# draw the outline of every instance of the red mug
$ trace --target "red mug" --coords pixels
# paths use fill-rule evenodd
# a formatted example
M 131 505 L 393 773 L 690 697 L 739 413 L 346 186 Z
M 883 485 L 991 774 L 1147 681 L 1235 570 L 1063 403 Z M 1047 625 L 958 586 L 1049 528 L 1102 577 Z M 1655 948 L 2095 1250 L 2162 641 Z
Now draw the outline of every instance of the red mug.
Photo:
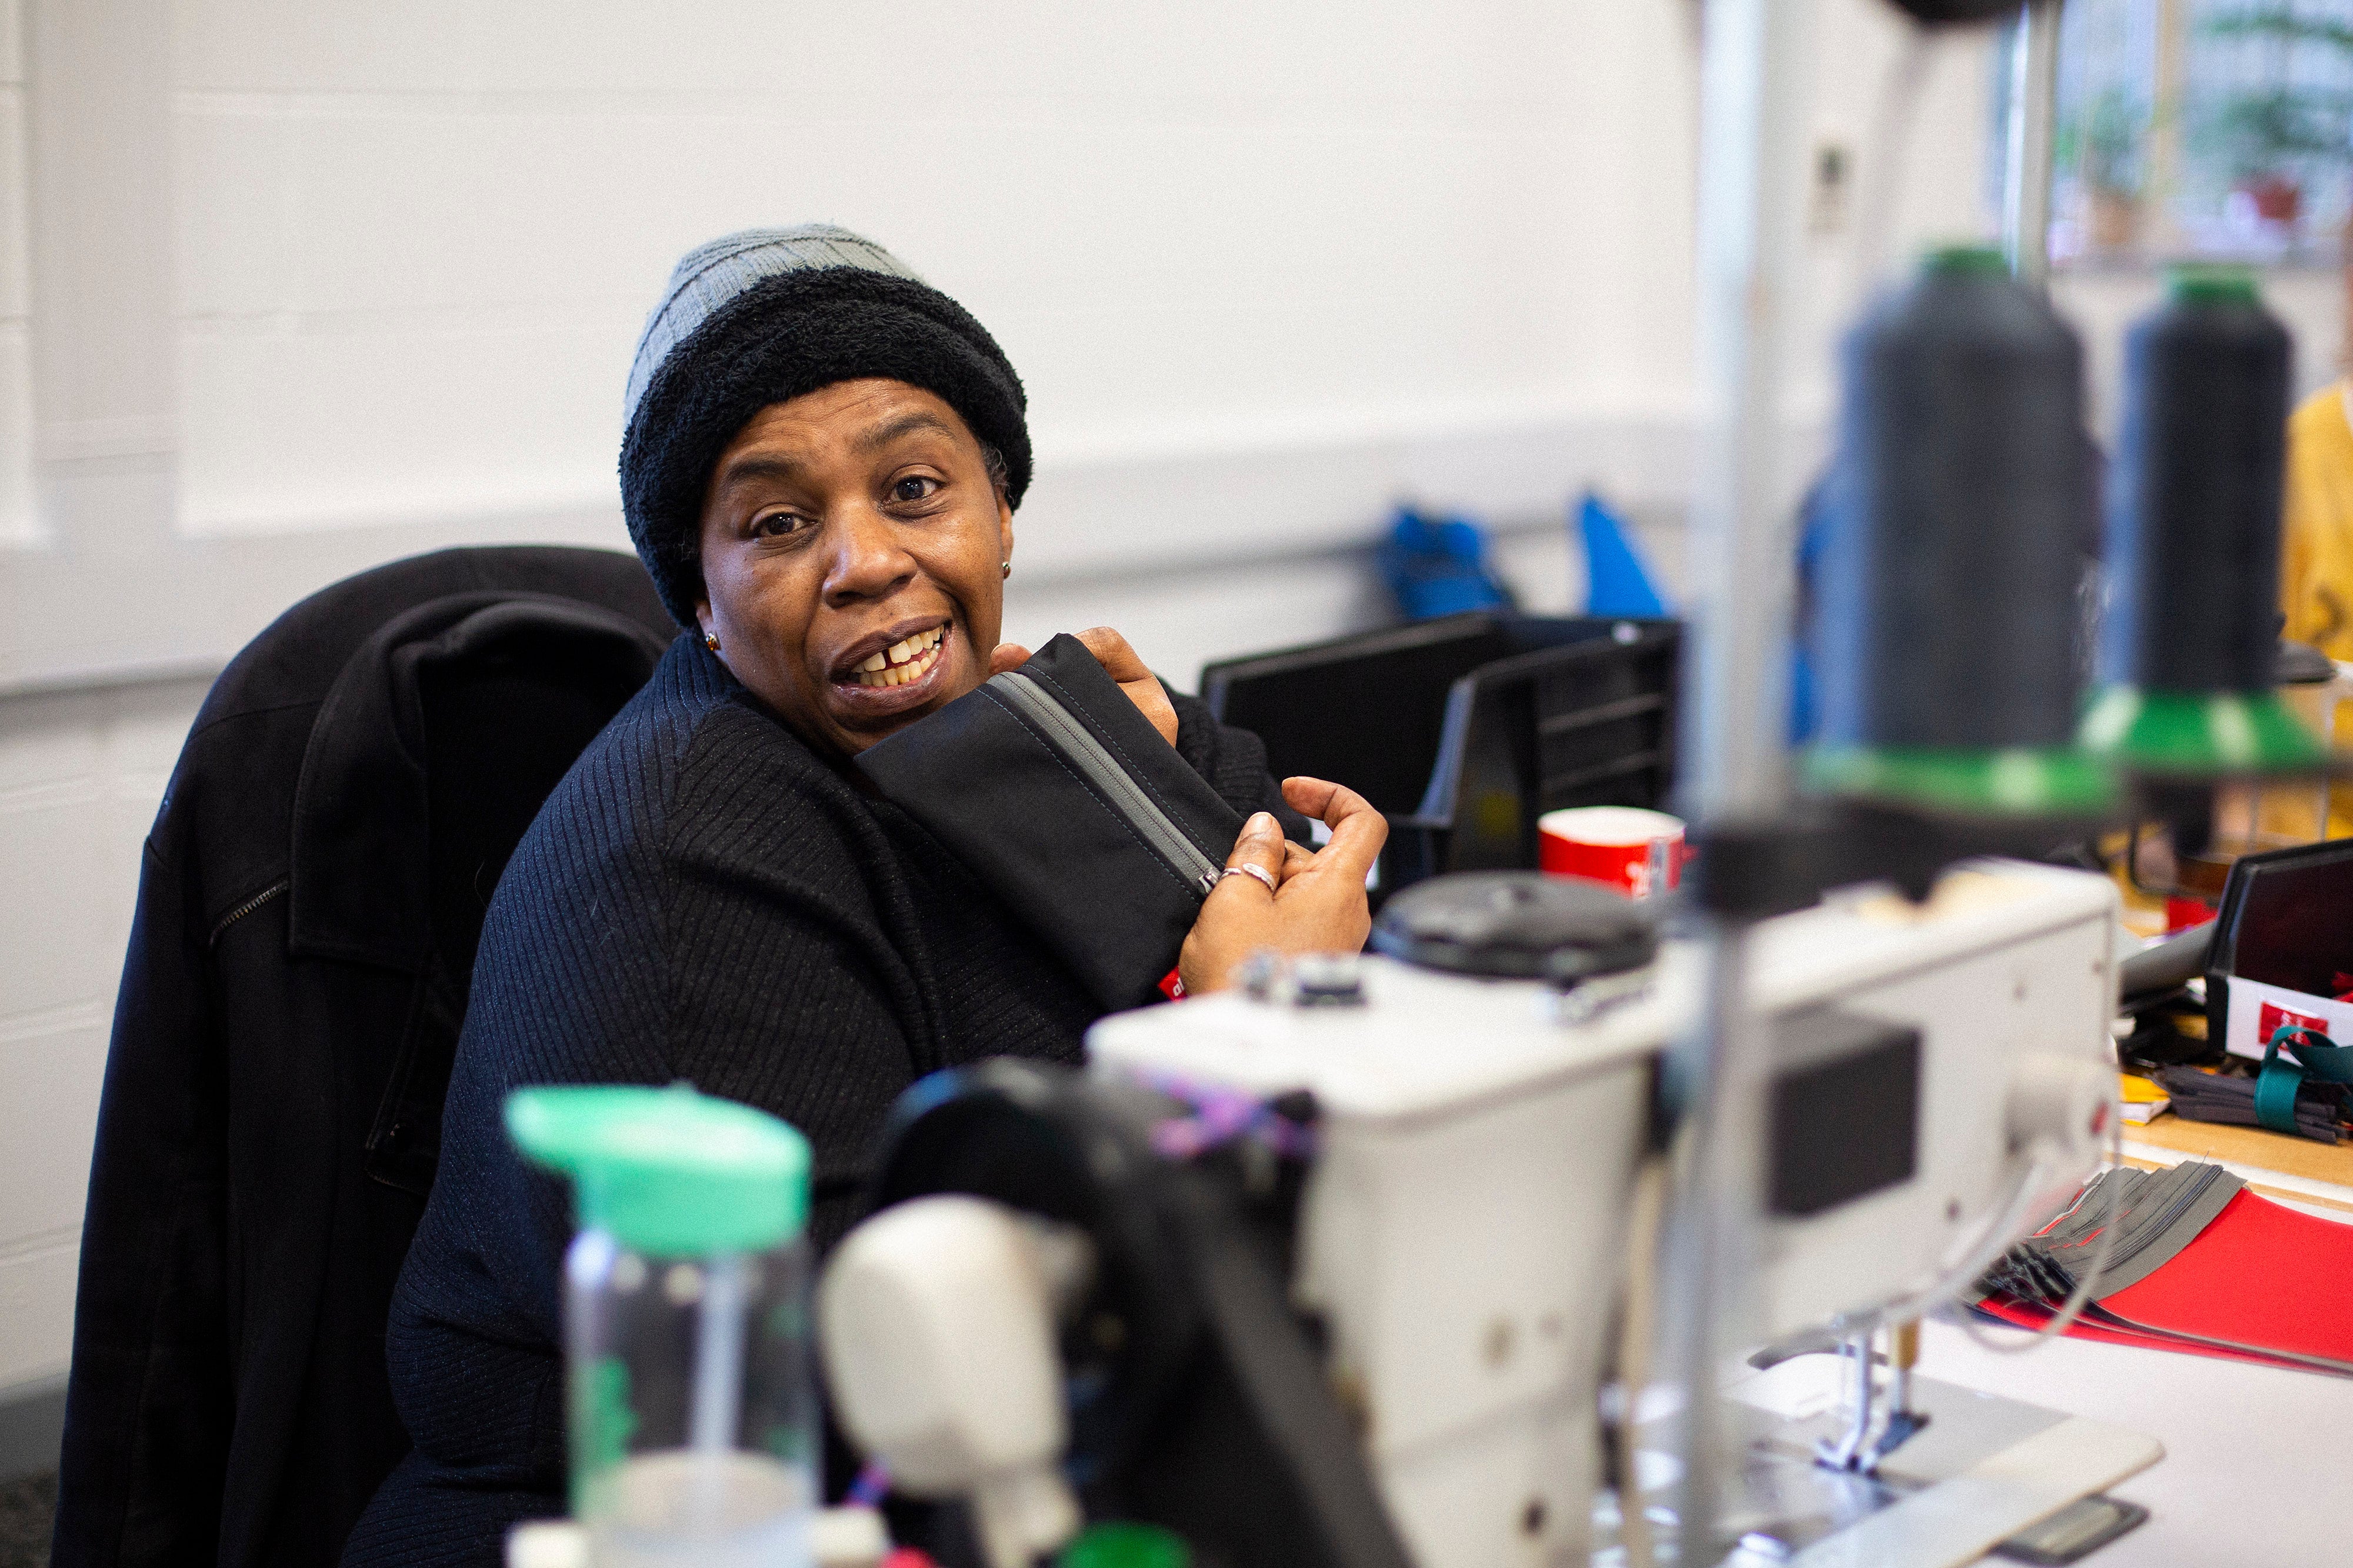
M 1555 810 L 1539 816 L 1539 868 L 1546 873 L 1578 877 L 1603 883 L 1637 899 L 1676 887 L 1687 855 L 1683 820 L 1666 813 L 1634 807 L 1598 806 Z

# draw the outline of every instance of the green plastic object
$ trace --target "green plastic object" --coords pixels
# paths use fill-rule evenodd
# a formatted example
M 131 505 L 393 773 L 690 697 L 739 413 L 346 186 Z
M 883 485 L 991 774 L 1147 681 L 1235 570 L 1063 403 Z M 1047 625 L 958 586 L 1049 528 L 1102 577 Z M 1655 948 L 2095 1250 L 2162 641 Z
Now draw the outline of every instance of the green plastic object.
M 1192 1557 L 1186 1543 L 1174 1533 L 1151 1525 L 1114 1522 L 1092 1525 L 1064 1548 L 1056 1560 L 1056 1568 L 1189 1568 Z
M 2115 804 L 2117 793 L 2111 772 L 2100 760 L 2073 747 L 2013 748 L 1992 750 L 1817 746 L 1805 753 L 1804 773 L 1808 785 L 1818 793 L 1898 803 L 1946 813 L 2004 816 L 2071 816 L 2104 812 Z
M 2009 277 L 2009 264 L 2000 250 L 1980 246 L 1947 246 L 1928 249 L 1922 257 L 1921 271 L 1926 275 Z
M 2085 715 L 2078 736 L 2082 746 L 2134 771 L 2154 775 L 2195 778 L 2313 769 L 2327 761 L 2327 751 L 2274 692 L 2147 692 L 2129 686 L 2115 686 L 2098 693 Z
M 670 1258 L 763 1250 L 792 1238 L 805 1226 L 808 1204 L 810 1151 L 805 1137 L 781 1120 L 740 1103 L 705 1096 L 682 1084 L 665 1089 L 620 1086 L 552 1087 L 518 1089 L 508 1096 L 504 1115 L 509 1133 L 528 1158 L 575 1180 L 582 1226 L 605 1229 L 629 1249 Z
M 2182 263 L 2167 270 L 2167 291 L 2169 300 L 2186 304 L 2221 304 L 2259 306 L 2260 300 L 2253 272 L 2247 267 L 2215 263 Z

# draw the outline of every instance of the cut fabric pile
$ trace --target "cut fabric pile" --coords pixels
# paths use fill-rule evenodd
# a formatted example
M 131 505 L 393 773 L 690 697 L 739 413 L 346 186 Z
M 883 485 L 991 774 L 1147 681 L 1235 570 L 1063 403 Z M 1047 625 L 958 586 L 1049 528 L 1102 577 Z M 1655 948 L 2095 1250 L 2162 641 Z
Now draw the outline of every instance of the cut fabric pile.
M 2312 1217 L 2261 1198 L 2218 1164 L 2185 1163 L 2165 1171 L 2111 1170 L 2088 1184 L 2068 1213 L 2018 1246 L 1980 1279 L 1973 1308 L 1986 1316 L 2022 1328 L 2040 1328 L 2058 1313 L 2098 1257 L 2103 1227 L 2116 1226 L 2108 1262 L 2070 1335 L 2353 1376 L 2353 1226 Z
M 2152 1076 L 2168 1098 L 2174 1113 L 2189 1121 L 2253 1127 L 2262 1125 L 2257 1113 L 2257 1079 L 2207 1072 L 2190 1066 L 2161 1068 Z M 2342 1086 L 2326 1083 L 2299 1085 L 2292 1100 L 2296 1135 L 2332 1144 L 2339 1141 Z

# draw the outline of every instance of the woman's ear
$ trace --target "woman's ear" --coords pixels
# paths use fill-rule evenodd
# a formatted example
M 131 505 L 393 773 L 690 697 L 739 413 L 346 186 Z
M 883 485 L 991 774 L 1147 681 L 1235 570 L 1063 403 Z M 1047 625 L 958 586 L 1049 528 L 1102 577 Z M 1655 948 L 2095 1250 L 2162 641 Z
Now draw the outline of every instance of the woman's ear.
M 1000 562 L 1009 568 L 1014 544 L 1013 511 L 1001 489 L 997 495 L 997 501 L 999 517 L 1000 546 Z

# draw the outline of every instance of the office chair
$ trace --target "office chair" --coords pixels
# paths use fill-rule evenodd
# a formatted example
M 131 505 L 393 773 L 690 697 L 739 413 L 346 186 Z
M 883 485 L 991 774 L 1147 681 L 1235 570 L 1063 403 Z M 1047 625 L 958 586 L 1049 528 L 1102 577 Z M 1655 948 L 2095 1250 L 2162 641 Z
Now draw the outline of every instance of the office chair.
M 215 683 L 192 728 L 150 837 L 109 1055 L 84 1232 L 53 1561 L 58 1564 L 331 1565 L 374 1490 L 408 1447 L 390 1395 L 382 1347 L 390 1294 L 434 1177 L 440 1114 L 484 910 L 504 865 L 549 792 L 591 739 L 644 682 L 676 631 L 636 558 L 606 551 L 535 547 L 451 550 L 395 563 L 350 578 L 299 603 L 246 647 Z

